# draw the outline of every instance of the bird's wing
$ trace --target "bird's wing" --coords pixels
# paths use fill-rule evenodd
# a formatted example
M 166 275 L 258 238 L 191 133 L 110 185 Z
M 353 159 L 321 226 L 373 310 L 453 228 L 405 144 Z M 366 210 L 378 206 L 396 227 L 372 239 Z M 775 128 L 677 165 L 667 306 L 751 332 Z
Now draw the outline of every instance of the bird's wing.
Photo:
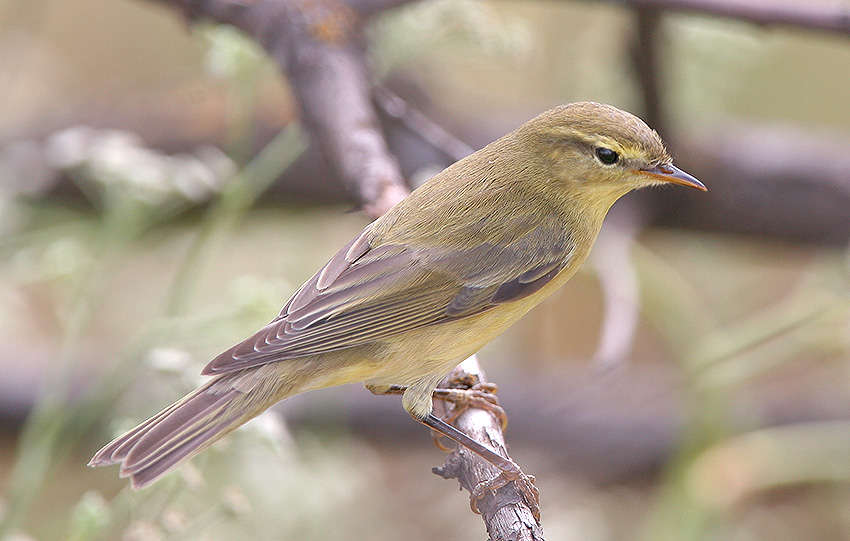
M 317 354 L 361 345 L 424 326 L 475 315 L 501 304 L 521 299 L 540 289 L 565 267 L 571 256 L 573 245 L 568 233 L 555 219 L 540 225 L 517 228 L 522 234 L 504 243 L 470 242 L 459 250 L 404 244 L 380 244 L 380 240 L 370 239 L 370 227 L 341 250 L 317 273 L 296 292 L 273 321 L 251 337 L 215 358 L 204 369 L 203 374 L 218 374 L 297 357 Z

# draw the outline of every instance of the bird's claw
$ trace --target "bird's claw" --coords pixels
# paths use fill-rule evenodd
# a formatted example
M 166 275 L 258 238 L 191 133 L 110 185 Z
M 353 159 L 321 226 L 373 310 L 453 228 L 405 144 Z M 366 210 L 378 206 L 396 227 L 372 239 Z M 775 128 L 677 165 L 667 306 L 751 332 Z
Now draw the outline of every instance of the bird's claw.
M 483 481 L 476 486 L 470 493 L 470 506 L 473 512 L 477 514 L 481 514 L 478 508 L 478 502 L 484 495 L 487 491 L 494 491 L 511 482 L 515 482 L 518 490 L 522 495 L 525 502 L 531 511 L 535 519 L 539 521 L 540 517 L 539 496 L 539 490 L 535 485 L 535 476 L 527 475 L 518 468 L 514 471 L 506 470 L 502 470 L 499 475 L 487 481 Z
M 467 408 L 474 407 L 489 411 L 497 417 L 503 430 L 507 427 L 507 416 L 504 410 L 499 404 L 496 394 L 498 387 L 492 383 L 478 383 L 468 389 L 436 389 L 434 396 L 452 404 L 453 406 L 445 420 L 450 423 L 462 414 Z
M 434 398 L 441 399 L 451 405 L 441 418 L 447 423 L 451 424 L 464 412 L 469 408 L 479 408 L 493 413 L 499 421 L 502 430 L 506 429 L 508 420 L 505 411 L 499 404 L 495 394 L 498 388 L 494 383 L 477 383 L 468 389 L 440 388 L 434 390 Z M 434 439 L 435 445 L 442 450 L 448 452 L 452 450 L 441 443 L 441 435 L 438 433 L 434 433 Z

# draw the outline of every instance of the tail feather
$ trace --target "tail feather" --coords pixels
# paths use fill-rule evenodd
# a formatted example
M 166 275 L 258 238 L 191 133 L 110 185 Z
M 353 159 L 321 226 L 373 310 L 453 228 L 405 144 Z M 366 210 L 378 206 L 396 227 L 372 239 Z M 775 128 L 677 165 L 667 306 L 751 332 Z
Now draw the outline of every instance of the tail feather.
M 217 418 L 223 415 L 222 411 L 235 397 L 238 393 L 231 391 L 221 396 L 211 397 L 207 394 L 196 396 L 172 411 L 165 417 L 148 428 L 138 436 L 122 461 L 122 472 L 129 474 L 143 469 L 162 455 L 170 453 L 175 449 L 192 441 L 198 433 L 207 429 L 222 426 L 225 419 Z
M 96 453 L 89 463 L 92 467 L 121 463 L 120 476 L 131 478 L 132 488 L 138 489 L 148 485 L 178 466 L 268 407 L 277 400 L 257 400 L 256 393 L 249 393 L 250 389 L 240 390 L 240 378 L 229 374 L 215 379 L 204 385 L 128 432 L 115 439 Z
M 139 438 L 143 436 L 146 430 L 153 425 L 166 416 L 181 404 L 182 400 L 177 402 L 150 418 L 131 430 L 118 437 L 98 451 L 89 462 L 88 465 L 92 467 L 104 466 L 122 462 Z
M 160 449 L 143 464 L 131 464 L 129 468 L 122 464 L 120 476 L 131 478 L 131 486 L 135 489 L 140 489 L 150 484 L 201 451 L 240 425 L 240 416 L 232 416 L 220 421 L 215 425 L 204 429 L 200 428 L 193 432 L 193 436 L 175 440 L 174 444 Z

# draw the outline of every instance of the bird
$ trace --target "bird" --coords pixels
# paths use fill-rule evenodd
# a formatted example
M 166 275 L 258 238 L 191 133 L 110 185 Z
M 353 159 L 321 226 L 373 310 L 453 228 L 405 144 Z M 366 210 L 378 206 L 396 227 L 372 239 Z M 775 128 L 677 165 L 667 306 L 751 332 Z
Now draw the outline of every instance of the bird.
M 458 363 L 472 355 L 566 282 L 587 257 L 611 205 L 634 189 L 671 183 L 706 191 L 699 180 L 675 166 L 660 136 L 636 116 L 610 105 L 593 102 L 574 102 L 546 111 L 494 142 L 447 167 L 362 230 L 291 296 L 277 317 L 253 335 L 213 358 L 201 372 L 210 378 L 197 389 L 101 448 L 88 463 L 92 467 L 120 463 L 120 477 L 129 477 L 134 490 L 149 485 L 280 400 L 302 392 L 359 381 L 375 393 L 401 392 L 403 408 L 415 419 L 466 445 L 510 474 L 506 480 L 524 476 L 516 465 L 434 416 L 431 400 L 439 381 Z

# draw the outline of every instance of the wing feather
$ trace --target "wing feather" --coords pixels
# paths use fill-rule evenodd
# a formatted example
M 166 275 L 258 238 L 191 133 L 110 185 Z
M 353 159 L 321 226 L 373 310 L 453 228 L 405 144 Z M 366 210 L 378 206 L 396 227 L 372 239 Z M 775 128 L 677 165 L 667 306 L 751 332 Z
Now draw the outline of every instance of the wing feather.
M 337 253 L 328 263 L 296 292 L 277 317 L 253 336 L 216 357 L 204 368 L 203 374 L 217 374 L 308 355 L 313 355 L 362 345 L 414 329 L 480 313 L 500 304 L 517 300 L 536 292 L 558 274 L 568 263 L 573 249 L 572 239 L 556 219 L 530 228 L 510 242 L 499 243 L 483 242 L 460 249 L 452 249 L 384 243 L 370 235 L 371 226 Z

